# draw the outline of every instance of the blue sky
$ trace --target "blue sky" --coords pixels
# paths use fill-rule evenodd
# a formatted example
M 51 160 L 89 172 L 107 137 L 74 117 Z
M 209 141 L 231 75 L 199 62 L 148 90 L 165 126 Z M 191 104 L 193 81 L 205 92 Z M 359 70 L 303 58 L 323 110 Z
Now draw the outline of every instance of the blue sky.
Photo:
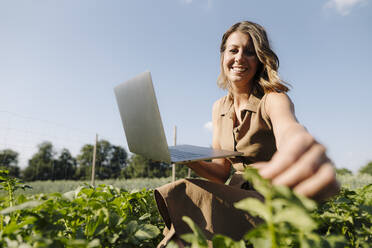
M 200 0 L 125 1 L 71 0 L 58 1 L 54 0 L 0 0 L 0 149 L 11 147 L 20 153 L 22 167 L 42 140 L 50 140 L 57 150 L 67 146 L 75 155 L 83 144 L 93 142 L 95 133 L 113 143 L 127 147 L 123 129 L 113 93 L 114 86 L 146 70 L 151 71 L 168 142 L 173 143 L 173 126 L 178 125 L 178 142 L 209 146 L 213 135 L 207 127 L 211 119 L 211 109 L 213 102 L 227 93 L 216 87 L 216 79 L 219 73 L 219 47 L 221 38 L 226 29 L 238 21 L 247 20 L 255 21 L 266 28 L 273 47 L 280 60 L 280 76 L 293 86 L 289 94 L 295 104 L 297 117 L 317 139 L 328 147 L 328 153 L 338 167 L 344 167 L 355 171 L 372 159 L 372 133 L 370 129 L 372 121 L 372 80 L 370 75 L 372 52 L 372 4 L 370 0 L 336 0 L 294 1 L 236 0 L 232 1 Z

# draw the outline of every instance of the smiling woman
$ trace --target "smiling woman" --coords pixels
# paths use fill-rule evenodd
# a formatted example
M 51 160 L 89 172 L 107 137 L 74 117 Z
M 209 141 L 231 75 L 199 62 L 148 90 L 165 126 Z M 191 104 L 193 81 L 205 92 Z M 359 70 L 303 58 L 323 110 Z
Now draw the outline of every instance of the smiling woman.
M 222 57 L 222 63 L 223 73 L 226 79 L 227 86 L 235 85 L 237 86 L 246 92 L 250 92 L 249 91 L 250 84 L 248 84 L 253 78 L 256 74 L 257 69 L 258 65 L 258 60 L 255 54 L 254 48 L 250 37 L 240 31 L 236 31 L 230 35 L 226 42 L 225 46 L 227 46 L 224 50 Z
M 252 188 L 251 184 L 243 179 L 242 174 L 246 167 L 256 167 L 261 175 L 275 184 L 288 186 L 298 193 L 317 200 L 323 200 L 337 193 L 339 189 L 333 165 L 327 157 L 325 147 L 317 142 L 296 119 L 292 102 L 287 95 L 288 87 L 282 82 L 277 73 L 279 60 L 271 48 L 264 28 L 257 24 L 247 21 L 234 24 L 223 36 L 220 50 L 221 56 L 221 72 L 218 78 L 218 86 L 228 90 L 228 94 L 214 103 L 212 113 L 213 135 L 213 148 L 242 152 L 244 156 L 214 159 L 210 162 L 202 161 L 186 164 L 200 176 L 209 180 L 185 179 L 155 189 L 155 196 L 159 211 L 165 221 L 166 227 L 164 231 L 165 237 L 158 247 L 163 247 L 171 240 L 175 240 L 180 247 L 184 246 L 178 235 L 191 231 L 182 220 L 182 216 L 189 216 L 203 231 L 210 243 L 214 234 L 224 234 L 238 241 L 249 230 L 256 226 L 260 220 L 234 208 L 234 203 L 244 198 L 251 197 L 263 200 L 262 196 Z M 231 165 L 236 171 L 231 178 L 228 185 L 224 185 L 230 175 Z
M 260 25 L 249 25 L 250 22 L 244 22 L 247 24 L 238 23 L 232 26 L 223 36 L 220 48 L 221 58 L 221 71 L 217 81 L 217 83 L 221 88 L 230 90 L 231 85 L 225 73 L 229 72 L 228 63 L 235 63 L 236 69 L 243 58 L 245 58 L 245 63 L 250 64 L 250 71 L 256 79 L 252 82 L 258 84 L 256 90 L 279 91 L 288 92 L 288 87 L 282 84 L 277 72 L 279 65 L 279 60 L 277 56 L 270 47 L 266 32 Z M 254 77 L 247 77 L 246 80 L 252 80 Z M 235 61 L 236 59 L 240 59 L 240 61 Z

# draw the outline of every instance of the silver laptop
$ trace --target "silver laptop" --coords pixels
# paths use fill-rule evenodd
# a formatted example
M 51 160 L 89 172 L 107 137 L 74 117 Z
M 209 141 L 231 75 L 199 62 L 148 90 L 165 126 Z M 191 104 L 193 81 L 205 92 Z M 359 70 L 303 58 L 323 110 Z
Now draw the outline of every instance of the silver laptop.
M 153 86 L 150 72 L 147 71 L 115 87 L 114 90 L 121 117 L 127 140 L 129 149 L 133 153 L 139 154 L 154 161 L 160 161 L 168 163 L 174 163 L 181 164 L 187 162 L 242 155 L 242 153 L 232 151 L 220 150 L 204 147 L 186 145 L 168 146 L 158 106 Z

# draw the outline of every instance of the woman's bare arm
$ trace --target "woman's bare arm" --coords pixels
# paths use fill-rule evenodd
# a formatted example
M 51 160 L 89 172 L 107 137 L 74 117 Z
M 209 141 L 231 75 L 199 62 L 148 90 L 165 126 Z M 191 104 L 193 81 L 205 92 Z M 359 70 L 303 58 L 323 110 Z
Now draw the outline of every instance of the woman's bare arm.
M 273 184 L 284 185 L 291 187 L 297 192 L 306 196 L 321 200 L 335 194 L 339 191 L 339 186 L 335 176 L 334 166 L 326 154 L 326 148 L 317 142 L 311 134 L 309 134 L 305 128 L 297 122 L 294 112 L 293 104 L 287 95 L 283 93 L 271 93 L 267 96 L 265 108 L 269 116 L 273 126 L 274 133 L 277 143 L 277 151 L 269 162 L 259 163 L 260 174 L 264 177 L 272 180 Z

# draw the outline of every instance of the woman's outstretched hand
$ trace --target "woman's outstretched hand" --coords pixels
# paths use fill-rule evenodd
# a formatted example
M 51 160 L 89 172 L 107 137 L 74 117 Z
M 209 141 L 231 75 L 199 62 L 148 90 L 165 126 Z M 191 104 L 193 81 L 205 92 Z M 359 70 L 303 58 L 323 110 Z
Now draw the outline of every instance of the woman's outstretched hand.
M 274 185 L 284 185 L 290 187 L 296 192 L 303 195 L 318 201 L 324 200 L 338 193 L 340 188 L 336 179 L 334 166 L 327 156 L 325 147 L 317 142 L 308 132 L 299 132 L 289 138 L 288 136 L 286 141 L 274 155 L 270 161 L 266 162 L 260 162 L 253 165 L 254 167 L 258 168 L 259 172 L 263 178 L 271 180 Z
M 295 192 L 319 201 L 329 198 L 339 192 L 339 185 L 336 179 L 334 166 L 327 156 L 325 147 L 317 142 L 311 134 L 309 134 L 305 127 L 298 123 L 294 113 L 294 108 L 293 104 L 287 95 L 283 93 L 271 93 L 267 96 L 266 107 L 266 111 L 270 117 L 272 123 L 277 145 L 277 151 L 269 162 L 256 163 L 252 166 L 259 168 L 259 173 L 265 178 L 271 180 L 273 184 L 291 187 Z

